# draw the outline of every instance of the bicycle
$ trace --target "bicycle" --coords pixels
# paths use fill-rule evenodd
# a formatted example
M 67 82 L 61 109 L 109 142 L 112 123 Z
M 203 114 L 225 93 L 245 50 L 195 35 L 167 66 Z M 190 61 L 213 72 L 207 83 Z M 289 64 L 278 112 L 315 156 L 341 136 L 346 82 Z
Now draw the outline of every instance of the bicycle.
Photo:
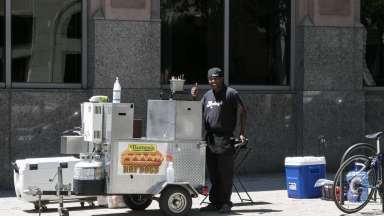
M 383 192 L 384 185 L 383 182 L 383 158 L 384 152 L 381 151 L 381 145 L 380 140 L 384 133 L 382 132 L 377 132 L 377 133 L 366 135 L 366 138 L 376 140 L 376 152 L 373 156 L 361 155 L 353 155 L 344 161 L 339 168 L 336 174 L 333 185 L 334 201 L 337 207 L 342 211 L 349 214 L 354 213 L 364 208 L 369 203 L 376 191 L 378 191 L 380 198 L 381 196 L 382 209 L 384 213 Z

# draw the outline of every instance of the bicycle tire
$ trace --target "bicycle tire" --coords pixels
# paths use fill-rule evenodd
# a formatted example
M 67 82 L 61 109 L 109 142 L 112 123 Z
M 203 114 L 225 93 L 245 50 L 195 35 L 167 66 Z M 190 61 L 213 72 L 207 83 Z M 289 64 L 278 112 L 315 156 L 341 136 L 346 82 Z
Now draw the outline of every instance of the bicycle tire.
M 335 176 L 333 187 L 333 193 L 335 198 L 334 201 L 337 207 L 343 212 L 349 214 L 357 212 L 364 208 L 368 204 L 376 190 L 376 188 L 371 185 L 376 185 L 377 179 L 375 169 L 370 169 L 367 171 L 369 176 L 368 177 L 368 185 L 367 190 L 371 189 L 367 194 L 367 198 L 363 201 L 359 203 L 357 202 L 349 201 L 344 199 L 345 195 L 345 191 L 349 191 L 350 183 L 344 181 L 340 183 L 340 179 L 347 179 L 344 175 L 353 170 L 347 170 L 353 163 L 360 162 L 364 162 L 364 164 L 368 164 L 372 161 L 370 158 L 364 155 L 354 155 L 342 163 Z M 347 208 L 345 202 L 352 205 L 357 205 L 353 208 Z M 339 186 L 339 193 L 336 191 Z M 349 188 L 344 190 L 344 189 L 345 186 Z M 360 187 L 359 190 L 363 190 Z M 343 176 L 343 178 L 339 177 Z
M 360 150 L 359 155 L 361 155 L 361 150 L 365 149 L 368 152 L 373 154 L 367 155 L 365 156 L 371 156 L 375 154 L 376 152 L 376 148 L 372 145 L 368 143 L 356 143 L 349 147 L 344 153 L 340 161 L 340 167 L 342 163 L 352 155 L 353 156 L 352 152 L 353 153 L 355 151 Z

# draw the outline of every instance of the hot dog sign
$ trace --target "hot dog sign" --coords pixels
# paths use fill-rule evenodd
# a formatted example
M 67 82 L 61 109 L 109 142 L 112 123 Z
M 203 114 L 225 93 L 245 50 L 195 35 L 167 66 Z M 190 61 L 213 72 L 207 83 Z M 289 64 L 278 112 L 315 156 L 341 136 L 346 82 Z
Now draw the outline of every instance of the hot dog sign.
M 134 173 L 147 174 L 158 174 L 161 166 L 165 160 L 164 153 L 167 151 L 162 151 L 161 146 L 157 144 L 145 143 L 121 143 L 119 150 L 119 165 L 121 174 L 130 174 Z

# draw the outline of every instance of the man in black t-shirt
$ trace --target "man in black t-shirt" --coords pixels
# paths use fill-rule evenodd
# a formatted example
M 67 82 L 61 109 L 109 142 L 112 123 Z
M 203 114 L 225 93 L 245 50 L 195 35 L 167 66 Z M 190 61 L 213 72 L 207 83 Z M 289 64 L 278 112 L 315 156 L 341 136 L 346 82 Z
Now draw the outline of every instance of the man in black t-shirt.
M 212 68 L 208 70 L 208 82 L 212 89 L 205 93 L 202 99 L 203 111 L 203 119 L 206 133 L 205 138 L 208 144 L 206 155 L 207 166 L 212 186 L 209 193 L 209 199 L 211 203 L 207 206 L 200 209 L 202 211 L 213 211 L 218 210 L 222 213 L 226 213 L 230 212 L 232 205 L 231 198 L 233 178 L 234 160 L 233 161 L 234 150 L 230 138 L 233 137 L 237 122 L 237 112 L 240 111 L 240 138 L 243 143 L 245 139 L 244 133 L 245 131 L 246 111 L 245 107 L 236 90 L 232 88 L 228 87 L 224 84 L 224 72 L 219 68 Z M 198 94 L 197 84 L 191 90 L 191 95 L 195 98 Z

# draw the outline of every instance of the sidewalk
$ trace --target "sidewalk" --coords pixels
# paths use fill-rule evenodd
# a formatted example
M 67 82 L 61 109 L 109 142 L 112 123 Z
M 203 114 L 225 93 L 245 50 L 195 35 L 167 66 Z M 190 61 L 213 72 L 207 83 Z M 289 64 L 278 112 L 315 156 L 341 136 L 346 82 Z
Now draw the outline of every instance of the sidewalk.
M 236 193 L 233 193 L 232 198 L 234 205 L 233 210 L 229 215 L 250 215 L 277 216 L 326 216 L 345 215 L 343 212 L 339 211 L 332 201 L 325 201 L 318 198 L 314 199 L 292 199 L 288 198 L 285 188 L 285 183 L 284 174 L 275 174 L 271 175 L 257 175 L 249 177 L 241 177 L 250 192 L 250 194 L 255 203 L 254 205 L 248 205 L 239 203 L 239 199 Z M 98 208 L 91 208 L 89 207 L 81 208 L 79 203 L 65 203 L 64 206 L 69 209 L 69 216 L 149 216 L 153 216 L 162 215 L 159 209 L 157 201 L 153 201 L 150 207 L 144 211 L 132 211 L 127 208 L 118 209 Z M 0 191 L 0 216 L 34 216 L 39 214 L 33 210 L 33 205 L 16 199 L 13 191 Z M 379 202 L 370 204 L 359 213 L 351 214 L 351 216 L 357 216 L 382 215 L 381 208 L 381 204 Z M 193 200 L 192 210 L 190 216 L 218 215 L 222 215 L 217 213 L 205 213 L 199 212 L 200 203 L 204 197 L 200 196 L 199 198 Z M 46 212 L 41 213 L 42 216 L 49 216 L 58 215 L 57 210 L 57 204 L 50 204 Z

